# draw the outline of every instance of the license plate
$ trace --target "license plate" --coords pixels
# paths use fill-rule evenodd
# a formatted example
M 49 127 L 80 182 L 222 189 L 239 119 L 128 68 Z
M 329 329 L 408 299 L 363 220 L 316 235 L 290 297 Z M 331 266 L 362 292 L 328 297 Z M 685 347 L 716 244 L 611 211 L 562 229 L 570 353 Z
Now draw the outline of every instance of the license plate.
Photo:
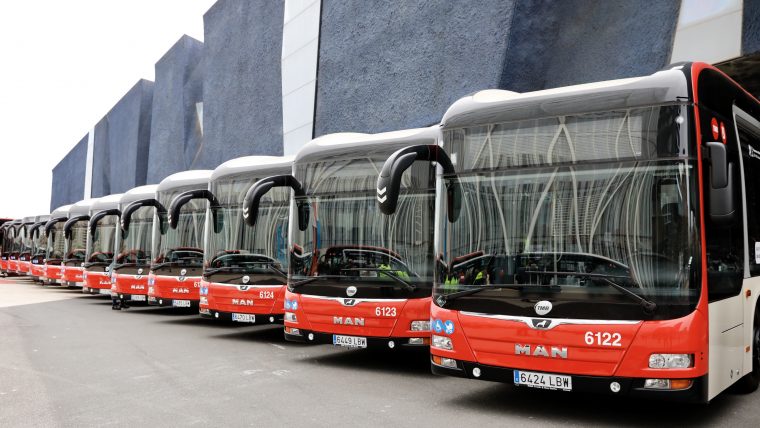
M 100 289 L 99 292 L 99 294 L 109 295 L 111 294 L 111 290 L 109 289 Z
M 255 315 L 253 314 L 248 314 L 232 313 L 232 321 L 242 322 L 253 323 L 255 322 Z
M 522 371 L 514 370 L 514 384 L 537 388 L 553 390 L 572 391 L 572 381 L 571 376 Z
M 131 295 L 130 298 L 131 301 L 146 301 L 146 296 L 144 295 Z
M 191 301 L 189 300 L 173 300 L 172 302 L 172 306 L 177 307 L 190 307 L 191 305 Z
M 338 335 L 333 335 L 333 345 L 338 346 L 353 348 L 367 348 L 367 341 L 366 337 L 361 337 Z

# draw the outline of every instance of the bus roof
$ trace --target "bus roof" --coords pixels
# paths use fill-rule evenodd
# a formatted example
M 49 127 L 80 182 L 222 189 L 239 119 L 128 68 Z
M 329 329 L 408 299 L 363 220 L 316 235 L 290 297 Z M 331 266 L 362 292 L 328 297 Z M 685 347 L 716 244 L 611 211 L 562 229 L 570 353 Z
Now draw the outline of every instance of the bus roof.
M 98 198 L 92 198 L 90 199 L 85 199 L 78 202 L 72 205 L 69 211 L 69 217 L 71 218 L 75 216 L 84 215 L 89 215 L 89 210 L 91 206 Z
M 52 219 L 53 218 L 68 217 L 72 205 L 63 205 L 53 210 L 50 215 Z
M 297 152 L 294 162 L 299 163 L 311 162 L 340 155 L 346 157 L 366 157 L 373 152 L 380 152 L 389 154 L 397 149 L 414 144 L 437 144 L 440 138 L 440 129 L 438 125 L 425 128 L 417 128 L 372 134 L 354 133 L 340 133 L 328 134 L 314 139 L 305 145 Z
M 99 211 L 118 208 L 119 203 L 123 194 L 119 193 L 120 194 L 113 194 L 99 198 L 92 203 L 90 207 L 90 213 L 94 213 Z
M 27 216 L 23 218 L 23 223 L 26 224 L 33 224 L 35 221 L 35 216 Z
M 212 170 L 190 170 L 186 171 L 180 172 L 171 175 L 163 179 L 158 185 L 156 189 L 157 192 L 171 190 L 180 187 L 191 185 L 200 185 L 208 182 L 213 172 Z
M 440 125 L 445 128 L 452 128 L 523 120 L 602 111 L 620 110 L 668 103 L 685 102 L 689 100 L 689 85 L 683 71 L 678 66 L 668 70 L 660 71 L 648 76 L 597 82 L 523 93 L 492 89 L 477 92 L 460 99 L 450 106 L 444 115 Z
M 158 185 L 153 184 L 151 185 L 146 185 L 133 188 L 126 192 L 122 194 L 119 201 L 120 206 L 124 207 L 130 203 L 139 200 L 150 198 L 154 198 Z
M 223 163 L 214 170 L 209 181 L 217 180 L 221 178 L 247 172 L 256 172 L 263 176 L 283 174 L 285 172 L 289 173 L 292 167 L 294 156 L 246 156 L 233 159 Z

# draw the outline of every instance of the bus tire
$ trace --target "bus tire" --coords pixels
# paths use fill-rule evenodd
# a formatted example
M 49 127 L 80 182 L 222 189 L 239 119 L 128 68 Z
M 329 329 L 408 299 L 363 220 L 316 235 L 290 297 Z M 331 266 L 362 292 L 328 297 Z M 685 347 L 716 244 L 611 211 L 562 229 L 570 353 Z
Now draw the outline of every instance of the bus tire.
M 760 385 L 760 310 L 756 307 L 755 313 L 753 319 L 752 350 L 752 371 L 739 380 L 736 385 L 736 390 L 741 393 L 750 393 L 756 391 Z

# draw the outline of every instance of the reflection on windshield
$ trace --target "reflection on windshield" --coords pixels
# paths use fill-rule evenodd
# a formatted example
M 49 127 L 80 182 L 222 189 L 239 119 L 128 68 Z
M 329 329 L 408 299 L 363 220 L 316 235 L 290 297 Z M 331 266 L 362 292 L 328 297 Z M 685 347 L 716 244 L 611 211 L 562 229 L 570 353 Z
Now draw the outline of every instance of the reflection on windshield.
M 124 265 L 145 266 L 150 264 L 151 254 L 151 245 L 153 222 L 153 207 L 141 207 L 132 214 L 126 235 L 119 233 L 117 237 L 118 247 L 118 254 L 115 261 L 117 267 Z
M 113 259 L 113 251 L 118 222 L 118 217 L 110 215 L 101 219 L 97 224 L 94 235 L 89 236 L 90 240 L 87 247 L 87 254 L 86 258 L 88 263 L 110 264 Z
M 178 265 L 192 267 L 201 267 L 203 263 L 203 236 L 206 205 L 206 201 L 192 200 L 183 207 L 179 216 L 177 228 L 173 229 L 167 226 L 165 233 L 161 234 L 159 228 L 154 228 L 153 237 L 154 268 L 161 265 Z M 174 194 L 161 196 L 160 202 L 169 205 Z
M 494 173 L 459 177 L 463 190 L 462 215 L 456 223 L 441 222 L 443 259 L 439 260 L 439 275 L 445 291 L 455 285 L 514 284 L 536 283 L 563 286 L 580 286 L 594 281 L 586 274 L 599 272 L 627 278 L 622 282 L 642 289 L 648 293 L 672 293 L 690 287 L 687 278 L 695 235 L 695 216 L 687 208 L 687 176 L 693 166 L 685 161 L 623 163 L 602 167 L 558 167 L 510 173 Z M 559 272 L 553 276 L 544 272 Z M 577 276 L 567 274 L 577 272 Z
M 87 220 L 82 220 L 76 222 L 70 229 L 71 234 L 66 243 L 66 254 L 64 258 L 65 261 L 84 261 L 85 259 L 88 222 Z

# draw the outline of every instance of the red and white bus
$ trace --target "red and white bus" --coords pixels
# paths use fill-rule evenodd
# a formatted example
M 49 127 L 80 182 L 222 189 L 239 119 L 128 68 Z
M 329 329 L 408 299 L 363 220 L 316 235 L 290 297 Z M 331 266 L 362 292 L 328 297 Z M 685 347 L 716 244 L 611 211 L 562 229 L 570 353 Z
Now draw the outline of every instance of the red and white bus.
M 9 253 L 12 247 L 12 242 L 13 232 L 11 229 L 11 225 L 12 219 L 0 219 L 1 224 L 0 229 L 0 275 L 7 275 Z
M 172 221 L 155 212 L 152 240 L 152 262 L 148 280 L 148 304 L 153 305 L 185 308 L 198 307 L 200 286 L 203 267 L 203 238 L 206 209 L 206 202 L 196 200 L 186 203 L 176 219 L 177 229 L 169 228 L 166 222 Z M 161 207 L 168 207 L 175 196 L 191 190 L 207 190 L 209 179 L 213 171 L 209 170 L 191 170 L 172 174 L 160 182 L 156 190 L 156 200 Z
M 98 198 L 86 199 L 73 204 L 69 210 L 69 217 L 64 224 L 63 229 L 63 234 L 65 239 L 64 252 L 64 256 L 61 265 L 61 274 L 63 284 L 71 287 L 84 287 L 84 280 L 83 276 L 87 241 L 88 227 L 90 217 L 89 212 L 91 206 Z
M 35 216 L 28 216 L 23 218 L 23 222 L 20 231 L 21 245 L 18 251 L 18 274 L 22 276 L 30 276 L 31 263 L 30 263 L 32 247 L 32 241 L 30 232 L 32 227 L 35 222 Z
M 123 194 L 113 194 L 96 199 L 90 206 L 86 251 L 83 266 L 83 276 L 84 284 L 83 291 L 93 294 L 111 295 L 111 269 L 114 257 L 115 242 L 117 233 L 120 229 L 119 224 L 120 211 L 119 202 Z
M 30 269 L 29 273 L 34 281 L 44 282 L 42 278 L 44 274 L 44 267 L 47 245 L 47 238 L 44 232 L 44 227 L 50 219 L 50 215 L 41 215 L 35 217 L 35 223 L 27 230 L 31 240 L 30 265 Z
M 62 265 L 65 252 L 65 239 L 63 231 L 64 224 L 68 219 L 70 210 L 73 205 L 65 205 L 55 209 L 50 215 L 50 220 L 44 225 L 44 234 L 47 239 L 47 244 L 42 277 L 43 283 L 52 284 L 64 284 L 62 276 Z
M 150 269 L 154 218 L 154 212 L 159 206 L 155 198 L 157 185 L 147 185 L 134 188 L 123 194 L 119 202 L 118 208 L 121 212 L 121 233 L 117 233 L 115 248 L 116 256 L 112 270 L 112 290 L 122 301 L 128 304 L 132 302 L 146 302 L 148 293 L 148 273 Z M 165 217 L 165 210 L 160 215 Z
M 440 135 L 438 129 L 426 128 L 375 134 L 332 134 L 312 140 L 296 154 L 292 175 L 263 178 L 249 190 L 244 209 L 248 211 L 248 223 L 254 223 L 261 197 L 274 187 L 290 187 L 295 191 L 291 207 L 289 280 L 284 303 L 285 339 L 293 341 L 330 344 L 352 348 L 418 346 L 428 346 L 430 338 L 429 326 L 433 260 L 433 213 L 435 194 L 435 166 L 418 162 L 402 179 L 398 215 L 389 218 L 381 214 L 375 203 L 375 182 L 383 162 L 395 150 L 411 144 L 436 145 Z
M 6 273 L 14 276 L 18 275 L 18 271 L 19 267 L 18 263 L 20 250 L 22 246 L 22 235 L 23 219 L 17 219 L 10 222 L 9 229 L 9 237 L 7 257 L 7 268 Z
M 595 83 L 521 94 L 496 90 L 483 91 L 456 101 L 442 119 L 443 147 L 454 168 L 439 179 L 436 238 L 436 278 L 431 312 L 433 373 L 508 382 L 519 386 L 704 402 L 733 385 L 744 391 L 756 390 L 760 376 L 760 223 L 753 221 L 760 213 L 760 103 L 716 68 L 700 63 L 682 63 L 645 77 Z M 388 170 L 400 173 L 405 167 L 398 157 L 390 157 Z
M 278 189 L 269 193 L 266 201 L 257 210 L 259 221 L 255 228 L 246 227 L 243 206 L 244 198 L 251 185 L 266 177 L 291 173 L 292 167 L 292 157 L 249 156 L 230 160 L 222 164 L 214 170 L 210 178 L 207 190 L 192 190 L 175 196 L 169 210 L 173 221 L 169 226 L 175 229 L 181 207 L 193 199 L 208 199 L 204 251 L 205 259 L 200 291 L 199 312 L 202 317 L 226 321 L 249 323 L 272 323 L 282 321 L 288 260 L 287 240 L 290 193 L 287 189 Z

